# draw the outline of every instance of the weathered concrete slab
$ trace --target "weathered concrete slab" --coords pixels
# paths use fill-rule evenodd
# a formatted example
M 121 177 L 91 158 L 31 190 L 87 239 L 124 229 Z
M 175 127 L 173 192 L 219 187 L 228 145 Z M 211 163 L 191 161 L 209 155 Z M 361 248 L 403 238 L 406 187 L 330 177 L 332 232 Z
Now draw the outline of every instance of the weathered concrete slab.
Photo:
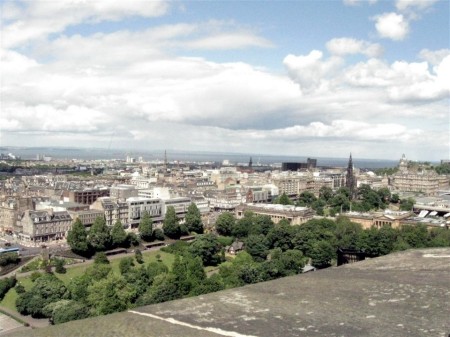
M 417 250 L 398 253 L 337 268 L 329 269 L 192 298 L 139 308 L 128 312 L 74 322 L 30 332 L 29 336 L 194 336 L 200 337 L 221 336 L 247 337 L 252 336 L 268 337 L 273 336 L 390 336 L 438 336 L 447 337 L 450 333 L 450 248 Z

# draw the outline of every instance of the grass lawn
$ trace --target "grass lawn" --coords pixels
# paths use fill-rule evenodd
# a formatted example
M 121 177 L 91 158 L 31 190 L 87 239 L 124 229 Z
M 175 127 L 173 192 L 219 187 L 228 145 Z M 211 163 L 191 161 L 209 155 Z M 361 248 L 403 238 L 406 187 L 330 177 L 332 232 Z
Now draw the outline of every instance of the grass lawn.
M 142 251 L 143 255 L 144 263 L 147 264 L 150 262 L 157 261 L 157 256 L 159 253 L 161 261 L 165 264 L 171 269 L 174 259 L 174 255 L 170 254 L 160 251 Z M 74 265 L 73 267 L 67 268 L 67 272 L 64 274 L 54 273 L 60 279 L 67 285 L 72 278 L 82 275 L 92 264 L 86 265 Z M 0 305 L 8 308 L 12 310 L 16 310 L 15 303 L 17 296 L 15 289 L 13 288 L 6 294 L 4 298 L 0 303 Z M 113 272 L 118 275 L 120 274 L 119 269 L 120 257 L 113 256 L 108 258 L 112 267 Z M 21 276 L 18 274 L 17 279 L 28 291 L 32 286 L 32 282 L 29 276 Z M 135 262 L 135 265 L 138 266 L 139 264 Z M 134 256 L 133 254 L 129 256 Z

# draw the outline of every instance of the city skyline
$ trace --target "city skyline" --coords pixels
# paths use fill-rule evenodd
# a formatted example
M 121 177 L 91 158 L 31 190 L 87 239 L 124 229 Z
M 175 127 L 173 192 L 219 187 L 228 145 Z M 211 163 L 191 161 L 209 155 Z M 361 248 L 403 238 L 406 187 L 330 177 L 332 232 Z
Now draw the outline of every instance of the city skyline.
M 0 146 L 65 146 L 130 149 L 153 149 L 170 148 L 175 150 L 273 154 L 290 156 L 345 157 L 351 152 L 354 157 L 397 160 L 404 153 L 413 160 L 437 160 L 450 158 L 449 95 L 450 91 L 449 2 L 428 0 L 367 1 L 344 0 L 340 1 L 254 1 L 214 2 L 192 1 L 183 2 L 165 1 L 93 2 L 1 1 L 1 78 Z

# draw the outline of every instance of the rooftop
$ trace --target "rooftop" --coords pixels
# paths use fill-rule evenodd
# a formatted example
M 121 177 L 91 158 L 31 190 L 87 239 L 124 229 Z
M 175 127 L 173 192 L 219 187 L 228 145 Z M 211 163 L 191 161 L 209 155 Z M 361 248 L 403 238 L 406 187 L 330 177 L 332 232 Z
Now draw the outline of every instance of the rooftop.
M 42 329 L 28 330 L 27 337 L 76 336 L 94 336 L 98 337 L 121 336 L 145 337 L 160 336 L 206 337 L 227 336 L 239 337 L 300 336 L 370 336 L 447 337 L 450 331 L 450 323 L 448 315 L 448 304 L 450 300 L 450 248 L 410 250 L 356 263 L 215 293 L 138 308 L 125 312 L 73 322 Z M 22 331 L 6 335 L 12 337 L 24 336 Z

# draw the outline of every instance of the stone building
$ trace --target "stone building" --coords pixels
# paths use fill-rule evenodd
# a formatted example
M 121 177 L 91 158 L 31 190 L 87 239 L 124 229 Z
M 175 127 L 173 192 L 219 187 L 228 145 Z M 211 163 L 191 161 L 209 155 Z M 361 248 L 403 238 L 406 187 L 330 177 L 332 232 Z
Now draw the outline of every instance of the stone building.
M 413 215 L 411 212 L 401 211 L 393 211 L 387 210 L 383 212 L 362 213 L 356 212 L 351 212 L 345 213 L 345 216 L 349 218 L 353 222 L 359 223 L 364 229 L 368 229 L 374 226 L 378 228 L 385 226 L 389 226 L 393 228 L 399 227 L 409 218 Z
M 287 219 L 292 225 L 299 225 L 304 223 L 313 218 L 315 212 L 311 209 L 306 207 L 297 207 L 290 205 L 268 204 L 242 204 L 237 206 L 235 212 L 237 220 L 243 218 L 246 211 L 250 211 L 258 215 L 268 215 L 276 225 L 278 223 L 283 219 Z
M 408 162 L 404 153 L 401 159 L 400 159 L 398 172 L 391 176 L 391 185 L 394 192 L 409 192 L 422 193 L 427 196 L 437 196 L 439 190 L 447 190 L 450 186 L 450 180 L 448 176 L 443 175 L 439 175 L 433 170 L 429 170 L 422 168 L 412 170 L 408 168 Z
M 65 239 L 68 232 L 71 228 L 72 224 L 72 219 L 70 215 L 67 211 L 59 212 L 54 212 L 50 210 L 36 211 L 27 210 L 22 214 L 19 217 L 16 228 L 18 229 L 16 233 L 21 240 L 37 243 L 46 242 L 56 240 Z

